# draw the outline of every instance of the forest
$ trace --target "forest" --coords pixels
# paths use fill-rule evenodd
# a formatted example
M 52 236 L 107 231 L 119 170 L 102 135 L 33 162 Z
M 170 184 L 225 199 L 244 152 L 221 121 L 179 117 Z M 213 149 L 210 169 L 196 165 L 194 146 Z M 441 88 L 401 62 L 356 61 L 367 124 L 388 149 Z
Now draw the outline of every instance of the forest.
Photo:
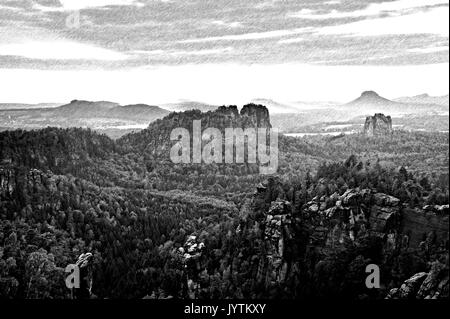
M 324 298 L 381 299 L 416 273 L 440 267 L 448 274 L 448 234 L 422 231 L 419 245 L 402 245 L 405 215 L 422 213 L 430 206 L 435 217 L 448 223 L 449 184 L 448 173 L 448 134 L 419 132 L 395 131 L 393 135 L 369 138 L 360 133 L 334 138 L 320 136 L 299 138 L 279 136 L 280 166 L 277 174 L 269 178 L 258 174 L 258 166 L 249 164 L 217 165 L 173 164 L 167 158 L 168 134 L 171 125 L 159 119 L 143 131 L 114 140 L 88 129 L 79 128 L 5 131 L 0 133 L 0 298 L 72 298 L 71 291 L 65 287 L 65 267 L 83 253 L 92 252 L 92 298 L 304 298 L 319 297 Z M 364 284 L 366 264 L 377 263 L 384 273 L 382 289 L 368 291 Z M 383 209 L 392 208 L 393 224 L 375 232 L 371 214 L 375 203 Z M 348 211 L 363 213 L 364 222 L 350 225 Z M 378 204 L 379 194 L 400 200 L 393 209 L 389 204 Z M 353 193 L 362 198 L 341 208 L 337 202 Z M 283 251 L 274 250 L 270 237 L 282 240 Z M 280 219 L 280 226 L 271 226 L 271 218 Z M 329 210 L 333 217 L 323 217 L 320 212 Z M 394 238 L 395 244 L 389 248 L 387 238 Z M 186 112 L 189 121 L 193 112 Z

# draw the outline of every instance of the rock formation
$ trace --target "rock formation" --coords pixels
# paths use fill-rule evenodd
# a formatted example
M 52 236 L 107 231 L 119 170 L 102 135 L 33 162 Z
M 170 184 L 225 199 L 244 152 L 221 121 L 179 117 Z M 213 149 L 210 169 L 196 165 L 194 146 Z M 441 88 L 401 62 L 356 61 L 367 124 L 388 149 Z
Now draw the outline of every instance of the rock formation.
M 291 204 L 287 201 L 275 201 L 272 204 L 263 223 L 264 227 L 265 255 L 266 259 L 260 264 L 259 277 L 260 280 L 264 280 L 266 284 L 270 283 L 283 282 L 287 276 L 288 266 L 285 256 L 285 247 L 293 240 L 294 234 L 291 223 L 292 223 Z
M 400 212 L 399 201 L 397 198 L 381 193 L 375 193 L 369 189 L 350 189 L 340 196 L 336 193 L 328 197 L 315 198 L 304 206 L 302 210 L 303 217 L 311 221 L 312 231 L 311 239 L 313 244 L 332 248 L 343 243 L 347 240 L 353 241 L 368 232 L 374 235 L 382 237 L 388 240 L 388 234 L 396 229 L 399 223 L 399 216 Z
M 203 268 L 202 261 L 203 251 L 205 247 L 204 243 L 197 240 L 197 237 L 193 235 L 189 236 L 184 245 L 184 247 L 180 247 L 179 252 L 181 254 L 184 267 L 186 283 L 187 290 L 187 294 L 190 299 L 196 299 L 198 296 L 198 292 L 200 288 L 200 285 L 198 281 L 200 272 Z
M 291 202 L 287 201 L 279 182 L 275 179 L 258 185 L 253 202 L 255 215 L 253 217 L 261 230 L 262 247 L 257 275 L 258 281 L 266 287 L 273 287 L 298 276 L 303 263 L 308 262 L 310 250 L 322 256 L 327 256 L 348 246 L 358 247 L 369 237 L 378 238 L 381 245 L 383 257 L 387 259 L 409 249 L 422 250 L 428 254 L 432 251 L 430 244 L 444 251 L 448 236 L 449 225 L 448 220 L 448 209 L 446 205 L 414 210 L 402 203 L 398 198 L 369 189 L 351 188 L 341 195 L 337 192 L 331 195 L 317 196 L 297 209 Z M 437 292 L 444 295 L 443 290 L 448 289 L 448 276 L 425 274 L 430 277 L 427 285 L 432 288 L 421 288 L 420 296 L 435 296 Z M 416 277 L 410 283 L 415 286 Z M 306 246 L 306 253 L 301 251 Z M 326 180 L 318 182 L 326 184 Z
M 392 125 L 392 120 L 390 116 L 384 116 L 386 115 L 379 113 L 377 113 L 373 116 L 368 116 L 365 123 L 364 128 L 364 134 L 368 136 L 372 136 L 387 135 L 392 134 L 393 130 Z
M 202 131 L 208 128 L 217 128 L 224 134 L 225 128 L 245 128 L 249 127 L 254 128 L 271 128 L 269 113 L 266 107 L 261 105 L 250 104 L 244 106 L 239 113 L 237 106 L 221 106 L 216 110 L 203 113 L 198 110 L 187 111 L 178 113 L 174 112 L 165 117 L 150 124 L 148 128 L 139 132 L 125 136 L 124 138 L 118 140 L 118 144 L 127 147 L 131 147 L 140 149 L 144 152 L 151 153 L 152 156 L 163 157 L 169 157 L 169 151 L 173 143 L 170 140 L 170 135 L 173 129 L 178 128 L 185 128 L 192 134 L 194 120 L 201 120 Z
M 387 299 L 449 299 L 449 267 L 437 261 L 432 264 L 429 272 L 421 272 L 414 275 L 403 283 L 400 288 L 392 288 L 386 298 Z
M 88 299 L 92 296 L 93 274 L 93 270 L 92 263 L 93 257 L 92 253 L 82 253 L 78 258 L 76 264 L 79 268 L 80 272 L 80 288 L 75 290 L 75 295 L 76 299 Z
M 265 127 L 269 128 L 271 127 L 268 109 L 264 105 L 249 104 L 244 106 L 241 110 L 240 114 L 242 122 L 241 125 L 244 127 Z

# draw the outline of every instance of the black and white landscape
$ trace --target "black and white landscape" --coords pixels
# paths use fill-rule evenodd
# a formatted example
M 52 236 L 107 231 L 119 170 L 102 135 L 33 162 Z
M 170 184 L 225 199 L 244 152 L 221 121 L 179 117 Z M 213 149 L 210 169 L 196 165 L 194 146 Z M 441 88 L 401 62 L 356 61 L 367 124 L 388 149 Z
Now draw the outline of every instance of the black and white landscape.
M 416 300 L 449 298 L 449 187 L 448 0 L 297 1 L 255 0 L 238 1 L 164 0 L 6 0 L 0 2 L 0 299 L 271 299 Z M 278 160 L 275 174 L 264 174 L 262 158 L 251 162 L 251 137 L 242 140 L 243 162 L 238 161 L 238 136 L 235 147 L 236 161 L 226 162 L 229 129 L 258 130 L 273 140 L 272 132 L 278 130 L 276 148 L 258 135 L 257 149 L 267 147 Z M 214 128 L 221 136 L 200 135 Z M 217 152 L 223 152 L 210 163 L 206 157 Z M 179 131 L 189 134 L 187 140 L 179 139 Z M 181 163 L 173 158 L 187 151 Z M 184 140 L 189 145 L 172 152 Z M 214 141 L 222 144 L 209 150 Z

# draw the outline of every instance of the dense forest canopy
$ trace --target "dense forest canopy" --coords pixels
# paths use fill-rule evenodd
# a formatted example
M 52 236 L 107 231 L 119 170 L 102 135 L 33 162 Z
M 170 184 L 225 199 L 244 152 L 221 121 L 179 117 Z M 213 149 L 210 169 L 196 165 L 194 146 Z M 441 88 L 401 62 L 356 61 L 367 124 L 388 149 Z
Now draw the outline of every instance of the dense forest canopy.
M 174 164 L 167 159 L 170 125 L 203 117 L 201 113 L 189 111 L 184 119 L 175 113 L 152 124 L 144 131 L 127 135 L 116 141 L 88 129 L 67 129 L 49 128 L 33 131 L 16 130 L 0 132 L 0 297 L 5 298 L 71 298 L 71 292 L 64 285 L 64 268 L 85 251 L 93 254 L 93 295 L 99 298 L 186 298 L 194 292 L 200 298 L 296 298 L 316 296 L 325 297 L 384 298 L 390 288 L 398 287 L 416 272 L 429 271 L 433 262 L 448 271 L 448 225 L 446 239 L 423 230 L 423 245 L 406 246 L 401 244 L 406 217 L 424 213 L 427 206 L 436 220 L 448 223 L 448 209 L 439 207 L 449 204 L 448 171 L 448 134 L 398 131 L 391 136 L 368 137 L 362 134 L 354 134 L 333 138 L 321 136 L 298 138 L 279 136 L 280 162 L 278 173 L 271 178 L 258 174 L 258 166 L 242 164 L 222 165 Z M 378 263 L 386 274 L 382 290 L 368 292 L 364 286 L 365 266 L 369 263 Z M 386 236 L 373 231 L 372 211 L 374 206 L 389 210 L 394 224 L 382 229 Z M 279 254 L 268 239 L 269 233 L 283 241 L 283 251 Z M 348 211 L 361 213 L 364 222 L 353 224 L 348 223 Z M 395 207 L 378 203 L 383 196 L 396 197 Z M 347 199 L 350 193 L 362 198 L 357 203 L 337 204 Z M 387 234 L 395 234 L 395 248 L 386 248 Z M 268 262 L 280 257 L 281 268 Z M 271 224 L 271 219 L 280 220 L 281 229 Z M 190 248 L 201 245 L 202 249 L 194 254 Z M 225 124 L 229 119 L 227 113 L 219 118 Z M 330 213 L 330 217 L 322 217 L 321 211 Z M 211 113 L 207 118 L 214 123 Z

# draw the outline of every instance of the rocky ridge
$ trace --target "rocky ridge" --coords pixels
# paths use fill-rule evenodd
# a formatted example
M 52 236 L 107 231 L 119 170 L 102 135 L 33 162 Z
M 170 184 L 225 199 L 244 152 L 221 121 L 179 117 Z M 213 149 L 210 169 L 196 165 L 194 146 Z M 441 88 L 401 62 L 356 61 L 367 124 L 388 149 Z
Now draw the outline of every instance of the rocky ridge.
M 370 237 L 379 238 L 382 244 L 383 258 L 387 260 L 402 251 L 413 249 L 428 251 L 427 243 L 416 240 L 426 235 L 433 238 L 433 242 L 443 245 L 448 241 L 448 207 L 432 207 L 436 211 L 433 216 L 440 222 L 428 222 L 422 219 L 419 225 L 411 225 L 411 218 L 405 218 L 405 212 L 411 215 L 411 209 L 402 204 L 398 198 L 368 189 L 351 188 L 341 195 L 335 193 L 329 196 L 316 197 L 302 206 L 297 212 L 292 203 L 283 199 L 284 195 L 279 191 L 278 182 L 272 180 L 258 186 L 255 201 L 266 199 L 270 201 L 270 205 L 263 206 L 262 215 L 257 219 L 263 234 L 264 246 L 258 271 L 258 281 L 263 282 L 266 286 L 272 284 L 281 284 L 289 278 L 298 274 L 302 261 L 302 257 L 299 253 L 298 241 L 305 240 L 305 236 L 301 233 L 301 229 L 306 230 L 308 246 L 322 254 L 326 255 L 347 245 L 360 246 L 360 241 Z M 432 292 L 442 294 L 444 290 L 448 291 L 448 275 L 436 274 L 436 270 L 431 270 L 427 286 L 418 296 L 429 296 Z M 403 294 L 401 291 L 397 293 L 392 292 L 392 297 Z M 414 214 L 425 214 L 424 210 L 414 212 Z M 437 277 L 442 278 L 436 282 Z M 432 208 L 427 207 L 428 211 Z
M 136 133 L 129 134 L 118 140 L 117 143 L 125 148 L 130 148 L 137 149 L 151 157 L 156 157 L 161 160 L 168 159 L 173 142 L 170 141 L 170 135 L 173 129 L 178 128 L 186 128 L 192 137 L 193 127 L 193 121 L 201 121 L 201 127 L 202 131 L 207 128 L 217 128 L 222 131 L 226 128 L 271 128 L 269 113 L 266 107 L 262 105 L 249 104 L 244 106 L 239 112 L 237 106 L 221 106 L 217 110 L 204 113 L 198 110 L 194 110 L 183 112 L 174 112 L 165 117 L 150 124 L 148 128 Z

